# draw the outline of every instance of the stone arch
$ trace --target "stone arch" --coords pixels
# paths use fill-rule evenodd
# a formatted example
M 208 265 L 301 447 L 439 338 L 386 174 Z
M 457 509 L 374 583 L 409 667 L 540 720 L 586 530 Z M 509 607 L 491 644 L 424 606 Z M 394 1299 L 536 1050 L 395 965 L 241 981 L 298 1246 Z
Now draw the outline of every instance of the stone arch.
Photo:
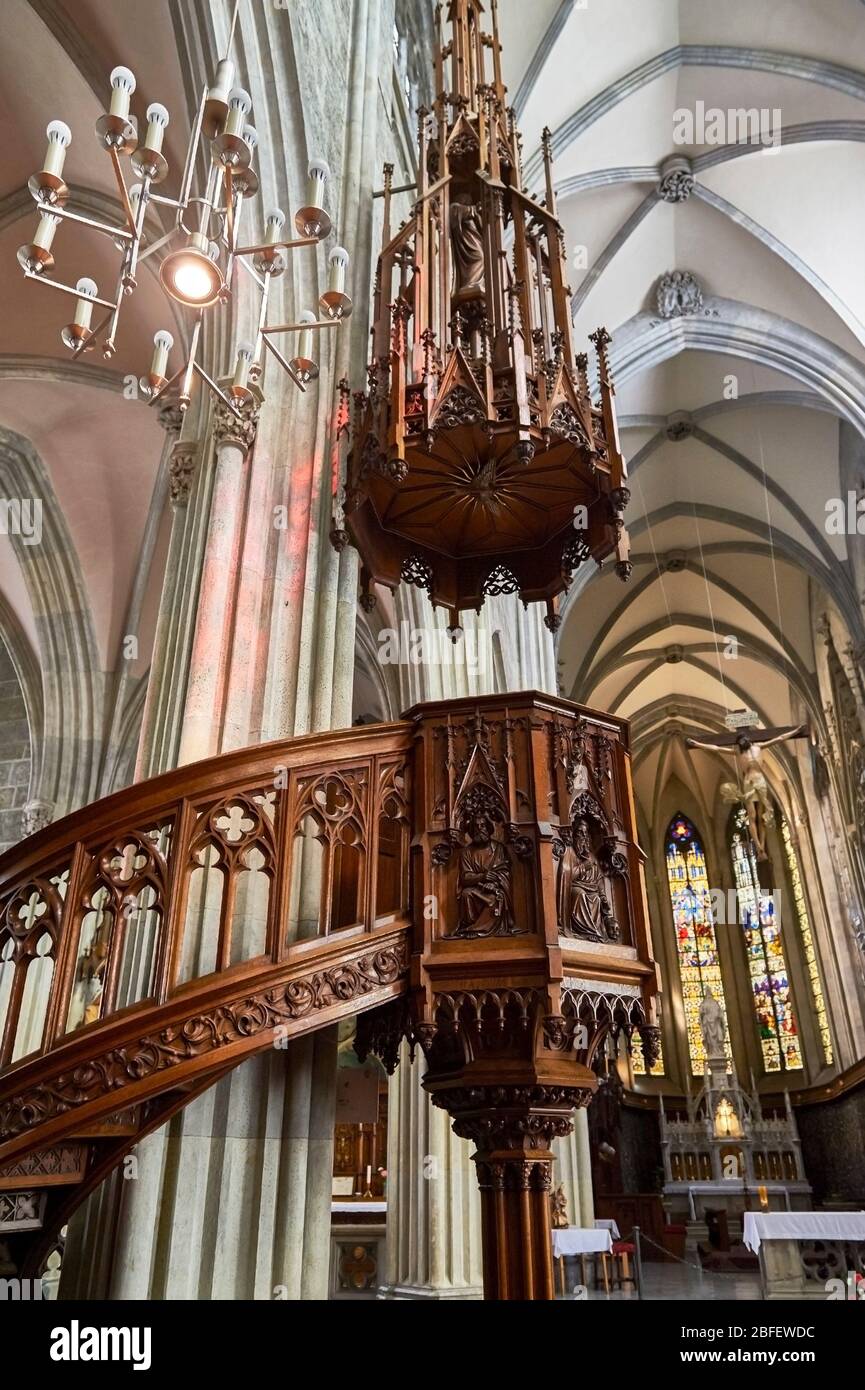
M 47 469 L 29 440 L 11 431 L 0 427 L 0 496 L 41 501 L 41 541 L 27 545 L 23 536 L 9 536 L 26 586 L 37 628 L 42 679 L 42 726 L 33 730 L 33 742 L 38 745 L 38 777 L 31 794 L 55 807 L 55 814 L 63 814 L 95 796 L 98 770 L 96 752 L 100 738 L 103 700 L 98 652 L 92 617 L 79 561 Z M 35 713 L 37 703 L 34 694 L 30 700 Z

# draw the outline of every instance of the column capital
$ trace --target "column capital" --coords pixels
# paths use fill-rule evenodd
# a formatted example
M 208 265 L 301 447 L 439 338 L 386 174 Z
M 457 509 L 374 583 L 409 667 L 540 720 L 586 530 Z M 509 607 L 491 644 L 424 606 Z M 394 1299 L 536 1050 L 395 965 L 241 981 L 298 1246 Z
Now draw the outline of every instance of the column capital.
M 52 822 L 54 815 L 54 804 L 44 800 L 34 798 L 26 803 L 22 809 L 22 821 L 23 833 L 25 837 L 32 835 L 43 829 Z
M 237 403 L 238 416 L 217 399 L 215 406 L 213 432 L 214 440 L 217 448 L 233 443 L 247 452 L 252 448 L 255 442 L 263 396 L 258 387 L 250 386 L 251 398 L 245 404 Z M 219 383 L 225 391 L 231 383 Z
M 158 407 L 157 416 L 160 425 L 168 435 L 179 436 L 184 419 L 184 413 L 177 401 L 171 400 L 162 402 Z
M 170 495 L 173 507 L 180 508 L 187 506 L 193 477 L 195 473 L 199 455 L 199 447 L 197 443 L 184 442 L 178 441 L 173 447 L 169 462 Z

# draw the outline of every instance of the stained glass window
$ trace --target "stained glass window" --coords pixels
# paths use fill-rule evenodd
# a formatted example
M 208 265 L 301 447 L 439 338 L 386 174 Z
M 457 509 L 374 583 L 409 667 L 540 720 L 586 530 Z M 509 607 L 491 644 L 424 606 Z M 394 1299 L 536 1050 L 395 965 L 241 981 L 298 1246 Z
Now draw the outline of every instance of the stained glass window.
M 774 894 L 760 885 L 757 860 L 745 808 L 741 807 L 734 813 L 731 848 L 738 898 L 739 919 L 744 932 L 752 994 L 765 1070 L 771 1072 L 802 1067 L 801 1050 L 793 1007 L 780 924 L 776 910 Z
M 695 828 L 687 818 L 680 814 L 673 818 L 668 829 L 666 854 L 668 878 L 682 986 L 685 1019 L 692 1070 L 695 1075 L 704 1075 L 706 1058 L 699 1018 L 699 1008 L 706 990 L 710 987 L 726 1018 L 726 1010 L 704 852 Z M 728 1034 L 725 1043 L 728 1062 L 733 1065 Z
M 815 1019 L 826 1065 L 832 1065 L 834 1057 L 827 1012 L 824 998 L 806 900 L 801 878 L 797 854 L 787 820 L 781 816 L 781 835 L 786 857 L 794 905 L 802 946 L 802 950 L 814 1001 Z

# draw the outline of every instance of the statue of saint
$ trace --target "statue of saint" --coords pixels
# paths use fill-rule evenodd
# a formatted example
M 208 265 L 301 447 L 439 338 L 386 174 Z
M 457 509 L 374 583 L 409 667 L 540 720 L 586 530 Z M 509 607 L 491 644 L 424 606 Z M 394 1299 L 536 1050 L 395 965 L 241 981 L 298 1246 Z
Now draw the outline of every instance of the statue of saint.
M 510 860 L 505 844 L 495 837 L 495 820 L 488 811 L 480 808 L 470 813 L 465 826 L 469 841 L 460 852 L 457 893 L 459 924 L 455 936 L 483 936 L 511 934 L 515 928 L 512 897 Z
M 708 1058 L 721 1057 L 725 1054 L 726 1024 L 721 1006 L 712 993 L 711 988 L 707 987 L 699 1008 L 699 1020 L 705 1050 Z
M 453 296 L 456 303 L 481 297 L 484 293 L 484 256 L 483 231 L 479 207 L 468 200 L 468 194 L 463 194 L 464 202 L 456 198 L 450 204 L 450 232 L 453 251 L 454 271 Z
M 569 1225 L 569 1219 L 566 1194 L 563 1185 L 559 1185 L 553 1192 L 551 1196 L 551 1224 L 553 1229 L 566 1229 Z
M 598 941 L 616 940 L 618 936 L 617 924 L 604 890 L 603 874 L 593 852 L 586 819 L 576 819 L 572 832 L 572 844 L 567 847 L 562 858 L 559 875 L 558 911 L 560 929 L 563 933 Z

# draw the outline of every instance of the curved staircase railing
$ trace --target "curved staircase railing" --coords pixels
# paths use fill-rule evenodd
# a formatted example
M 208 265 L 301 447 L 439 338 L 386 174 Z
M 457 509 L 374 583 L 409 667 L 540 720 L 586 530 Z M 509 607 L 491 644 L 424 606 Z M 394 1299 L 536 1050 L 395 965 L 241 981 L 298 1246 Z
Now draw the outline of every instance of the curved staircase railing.
M 246 1057 L 394 998 L 408 988 L 409 723 L 313 735 L 233 752 L 125 789 L 58 822 L 0 856 L 0 1193 L 30 1189 L 41 1229 L 55 1228 L 138 1140 Z

